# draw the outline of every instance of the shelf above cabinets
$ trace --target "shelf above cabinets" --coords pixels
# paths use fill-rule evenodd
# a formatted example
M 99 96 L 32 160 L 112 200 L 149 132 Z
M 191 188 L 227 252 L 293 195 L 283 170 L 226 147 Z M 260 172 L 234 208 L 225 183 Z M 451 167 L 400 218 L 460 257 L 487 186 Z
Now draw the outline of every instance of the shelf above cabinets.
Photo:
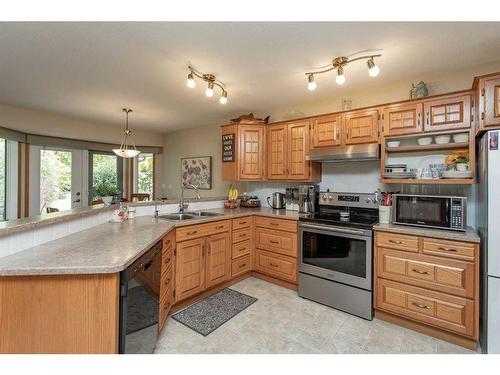
M 468 149 L 470 144 L 467 142 L 462 142 L 458 143 L 439 144 L 421 145 L 406 145 L 395 147 L 385 147 L 385 151 L 389 153 L 396 153 L 415 152 L 419 152 L 438 151 L 456 149 Z
M 392 184 L 418 184 L 441 185 L 469 185 L 474 183 L 474 179 L 470 178 L 471 179 L 443 179 L 445 178 L 437 179 L 395 179 L 381 178 L 380 181 L 381 183 Z

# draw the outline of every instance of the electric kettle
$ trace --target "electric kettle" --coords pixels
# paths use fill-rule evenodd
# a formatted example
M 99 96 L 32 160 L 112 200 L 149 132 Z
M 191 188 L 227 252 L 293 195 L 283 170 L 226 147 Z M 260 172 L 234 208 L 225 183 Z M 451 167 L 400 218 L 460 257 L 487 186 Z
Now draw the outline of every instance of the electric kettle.
M 272 197 L 267 197 L 267 201 L 270 207 L 272 207 L 274 209 L 281 209 L 285 208 L 285 194 L 278 192 L 274 192 L 272 198 L 272 203 L 270 202 L 270 198 Z

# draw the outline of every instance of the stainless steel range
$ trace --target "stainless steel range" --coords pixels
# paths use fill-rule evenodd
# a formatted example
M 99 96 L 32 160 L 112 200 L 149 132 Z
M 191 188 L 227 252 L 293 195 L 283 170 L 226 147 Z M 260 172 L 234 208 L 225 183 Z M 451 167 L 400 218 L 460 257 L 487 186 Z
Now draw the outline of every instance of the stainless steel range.
M 300 254 L 299 277 L 299 296 L 318 302 L 370 320 L 372 319 L 372 241 L 373 225 L 378 222 L 378 205 L 374 194 L 354 193 L 340 193 L 320 192 L 319 211 L 300 219 Z

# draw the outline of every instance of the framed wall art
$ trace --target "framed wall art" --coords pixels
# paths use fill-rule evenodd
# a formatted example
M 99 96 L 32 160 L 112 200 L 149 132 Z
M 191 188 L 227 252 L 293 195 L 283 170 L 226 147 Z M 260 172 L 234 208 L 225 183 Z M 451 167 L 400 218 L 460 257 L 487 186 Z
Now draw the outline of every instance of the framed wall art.
M 181 186 L 190 185 L 198 186 L 198 189 L 203 189 L 208 190 L 212 188 L 212 156 L 203 156 L 199 157 L 181 158 Z

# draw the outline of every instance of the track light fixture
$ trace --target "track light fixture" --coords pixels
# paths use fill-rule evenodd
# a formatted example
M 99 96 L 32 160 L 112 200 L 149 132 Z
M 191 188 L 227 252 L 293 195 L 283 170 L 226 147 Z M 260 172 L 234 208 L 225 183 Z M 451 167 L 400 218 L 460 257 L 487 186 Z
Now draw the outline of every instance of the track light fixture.
M 335 79 L 337 84 L 341 85 L 345 83 L 346 77 L 344 71 L 344 67 L 348 64 L 355 61 L 362 60 L 367 60 L 368 70 L 369 76 L 374 77 L 378 75 L 380 71 L 379 67 L 375 63 L 374 58 L 383 56 L 381 54 L 362 56 L 350 59 L 344 56 L 338 57 L 332 60 L 331 64 L 330 64 L 321 70 L 310 72 L 304 73 L 307 77 L 308 81 L 308 89 L 313 92 L 317 86 L 313 75 L 322 74 L 333 70 L 337 70 L 337 75 Z
M 227 98 L 228 94 L 224 86 L 221 82 L 216 79 L 215 75 L 211 74 L 204 74 L 197 71 L 192 67 L 188 65 L 189 72 L 187 80 L 187 87 L 192 88 L 196 87 L 195 77 L 199 78 L 206 82 L 207 82 L 207 88 L 205 91 L 205 95 L 210 98 L 214 96 L 214 88 L 217 87 L 221 90 L 221 96 L 219 100 L 220 104 L 226 104 L 228 100 Z

